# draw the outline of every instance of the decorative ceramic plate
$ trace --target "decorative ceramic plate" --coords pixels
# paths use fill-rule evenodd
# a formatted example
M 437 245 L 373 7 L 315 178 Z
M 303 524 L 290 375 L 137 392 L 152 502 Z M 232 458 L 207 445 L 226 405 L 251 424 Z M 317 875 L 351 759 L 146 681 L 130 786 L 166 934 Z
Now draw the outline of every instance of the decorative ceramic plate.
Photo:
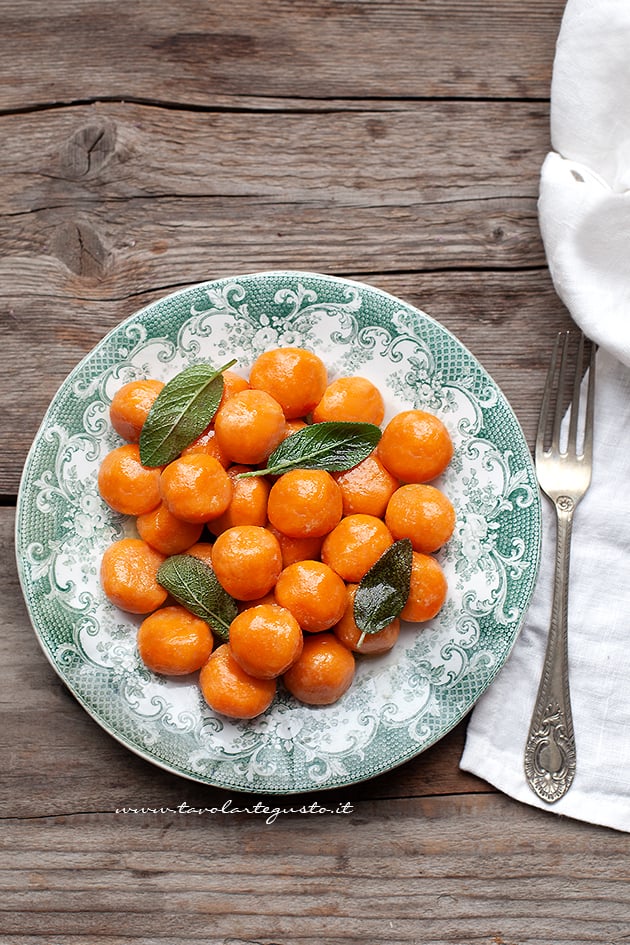
M 299 272 L 266 272 L 210 282 L 179 291 L 139 311 L 107 335 L 67 378 L 52 402 L 28 456 L 19 493 L 16 544 L 20 578 L 34 628 L 44 652 L 63 681 L 94 719 L 124 745 L 161 767 L 194 780 L 236 790 L 281 794 L 340 787 L 366 779 L 404 763 L 440 739 L 466 714 L 506 660 L 520 628 L 537 576 L 540 540 L 540 501 L 530 455 L 518 422 L 504 396 L 473 356 L 446 330 L 423 312 L 375 288 L 338 278 Z M 149 376 L 164 380 L 201 359 L 219 365 L 235 356 L 244 375 L 260 352 L 283 344 L 314 349 L 327 363 L 330 376 L 359 374 L 374 380 L 386 397 L 387 419 L 402 409 L 421 408 L 435 413 L 446 423 L 456 447 L 451 465 L 438 484 L 454 502 L 458 519 L 453 537 L 439 555 L 449 583 L 448 599 L 437 618 L 425 624 L 404 626 L 395 648 L 384 656 L 358 658 L 356 680 L 343 698 L 331 707 L 313 708 L 298 703 L 281 688 L 270 710 L 251 722 L 234 722 L 215 715 L 204 703 L 194 677 L 175 680 L 152 675 L 139 660 L 134 640 L 140 619 L 121 612 L 105 599 L 98 580 L 101 555 L 113 541 L 133 533 L 133 523 L 105 506 L 97 491 L 97 471 L 104 454 L 121 443 L 108 422 L 108 406 L 116 389 L 129 380 Z

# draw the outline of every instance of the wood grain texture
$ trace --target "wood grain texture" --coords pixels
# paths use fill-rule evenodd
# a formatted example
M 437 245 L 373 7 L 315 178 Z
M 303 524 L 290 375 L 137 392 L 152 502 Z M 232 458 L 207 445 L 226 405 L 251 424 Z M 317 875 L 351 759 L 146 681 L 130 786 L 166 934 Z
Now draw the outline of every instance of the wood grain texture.
M 21 295 L 38 295 L 45 284 L 48 296 L 99 299 L 127 298 L 160 286 L 182 285 L 226 273 L 278 268 L 309 269 L 337 274 L 440 269 L 502 269 L 544 266 L 536 209 L 538 169 L 548 149 L 547 108 L 483 103 L 472 108 L 458 103 L 425 103 L 405 112 L 350 114 L 257 116 L 253 140 L 251 116 L 182 114 L 177 120 L 162 109 L 126 105 L 71 109 L 5 119 L 9 132 L 0 184 L 0 235 L 5 251 L 0 262 L 0 279 L 19 284 Z
M 366 102 L 360 112 L 345 110 L 343 102 L 331 101 L 326 115 L 278 109 L 272 113 L 186 112 L 129 103 L 100 103 L 4 117 L 5 140 L 0 159 L 0 203 L 4 216 L 77 205 L 88 208 L 98 201 L 180 198 L 182 211 L 199 198 L 231 198 L 275 201 L 277 205 L 292 204 L 353 208 L 427 206 L 427 216 L 434 204 L 536 198 L 539 166 L 549 148 L 548 103 L 429 101 L 398 103 L 394 111 L 377 102 Z
M 0 279 L 17 278 L 23 295 L 31 295 L 44 281 L 49 295 L 80 299 L 128 297 L 157 285 L 168 286 L 190 283 L 201 273 L 209 279 L 220 274 L 287 268 L 336 273 L 429 270 L 435 266 L 437 245 L 440 249 L 440 269 L 542 267 L 544 258 L 539 240 L 535 198 L 487 200 L 482 217 L 476 200 L 439 204 L 429 214 L 422 203 L 411 207 L 339 207 L 323 204 L 280 204 L 265 197 L 246 201 L 200 197 L 184 207 L 179 199 L 133 200 L 120 204 L 110 202 L 33 212 L 17 224 L 0 220 L 0 238 L 8 249 L 0 267 Z
M 0 15 L 5 34 L 19 51 L 37 50 L 37 68 L 25 68 L 22 56 L 12 55 L 3 61 L 5 75 L 0 106 L 3 110 L 90 99 L 131 98 L 202 107 L 248 104 L 255 98 L 257 108 L 267 100 L 295 98 L 324 102 L 330 98 L 471 97 L 548 98 L 552 56 L 564 0 L 533 0 L 525 6 L 517 0 L 502 0 L 495 4 L 481 4 L 473 0 L 394 0 L 232 0 L 231 4 L 181 0 L 176 5 L 162 0 L 138 0 L 132 3 L 67 0 L 53 4 L 35 0 L 25 3 L 1 0 Z
M 608 831 L 556 818 L 550 831 L 548 815 L 494 794 L 454 798 L 415 798 L 356 803 L 347 814 L 281 814 L 269 825 L 264 814 L 87 814 L 25 821 L 0 827 L 2 901 L 0 919 L 11 945 L 37 942 L 38 936 L 57 945 L 91 942 L 142 945 L 169 942 L 215 945 L 307 945 L 385 942 L 397 945 L 457 943 L 492 945 L 619 945 L 626 937 L 629 902 L 627 847 Z

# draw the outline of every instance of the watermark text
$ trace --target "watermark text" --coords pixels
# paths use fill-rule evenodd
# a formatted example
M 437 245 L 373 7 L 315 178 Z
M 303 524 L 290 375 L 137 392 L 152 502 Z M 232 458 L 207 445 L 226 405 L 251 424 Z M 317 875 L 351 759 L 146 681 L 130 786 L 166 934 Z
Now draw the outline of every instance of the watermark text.
M 271 806 L 261 801 L 248 805 L 235 805 L 232 800 L 228 799 L 221 806 L 209 807 L 196 807 L 188 805 L 185 801 L 174 807 L 167 806 L 163 807 L 122 807 L 115 810 L 116 814 L 128 815 L 167 814 L 176 814 L 194 816 L 211 816 L 237 814 L 246 815 L 255 815 L 265 817 L 265 824 L 273 824 L 280 816 L 295 815 L 347 815 L 352 813 L 354 809 L 350 802 L 345 801 L 329 807 L 321 805 L 316 801 L 300 806 Z

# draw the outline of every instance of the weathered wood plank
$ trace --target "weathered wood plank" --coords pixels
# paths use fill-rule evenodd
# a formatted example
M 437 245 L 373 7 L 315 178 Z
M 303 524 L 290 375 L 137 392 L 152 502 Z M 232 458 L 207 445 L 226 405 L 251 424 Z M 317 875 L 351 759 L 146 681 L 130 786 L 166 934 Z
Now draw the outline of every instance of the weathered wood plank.
M 207 114 L 136 105 L 105 103 L 1 117 L 4 147 L 0 153 L 0 213 L 15 214 L 68 206 L 87 211 L 96 202 L 149 197 L 271 199 L 278 205 L 328 204 L 332 208 L 398 208 L 423 205 L 427 217 L 433 212 L 433 204 L 536 197 L 540 165 L 549 147 L 548 103 L 448 102 L 399 103 L 397 111 L 388 111 L 375 103 L 364 103 L 361 112 L 344 111 L 331 102 L 326 115 L 288 112 L 255 115 L 233 112 Z M 181 215 L 185 221 L 191 205 L 182 201 Z
M 177 199 L 109 201 L 43 210 L 22 216 L 16 226 L 14 219 L 0 219 L 0 237 L 6 253 L 0 261 L 0 285 L 19 288 L 21 294 L 43 302 L 49 295 L 71 299 L 116 299 L 150 291 L 157 286 L 181 285 L 217 275 L 273 269 L 313 270 L 333 273 L 502 268 L 544 266 L 545 259 L 539 236 L 535 197 L 496 199 L 480 202 L 472 200 L 431 205 L 343 207 L 326 204 L 284 204 L 265 198 L 246 201 L 201 197 L 185 202 Z
M 264 814 L 229 814 L 83 815 L 2 823 L 0 830 L 2 851 L 0 926 L 10 944 L 35 942 L 38 935 L 58 945 L 89 941 L 125 943 L 203 942 L 207 945 L 250 945 L 261 942 L 344 945 L 376 941 L 392 945 L 465 943 L 537 945 L 587 945 L 625 941 L 630 915 L 629 838 L 519 805 L 498 794 L 458 798 L 433 798 L 360 802 L 345 814 L 281 814 L 268 825 Z
M 569 326 L 568 316 L 553 289 L 546 269 L 525 272 L 446 272 L 359 275 L 350 268 L 344 274 L 379 287 L 425 310 L 457 335 L 482 362 L 509 398 L 531 444 L 533 437 L 547 360 L 554 332 Z M 109 301 L 48 296 L 49 287 L 41 273 L 34 271 L 31 291 L 16 296 L 8 279 L 2 304 L 6 314 L 0 322 L 0 336 L 5 364 L 0 379 L 0 399 L 3 409 L 3 423 L 0 429 L 0 494 L 15 495 L 26 454 L 48 404 L 64 378 L 105 333 L 136 310 L 172 290 L 168 285 L 140 296 Z M 209 271 L 201 259 L 196 270 L 182 254 L 182 267 L 194 281 L 231 274 L 234 270 L 224 264 Z M 259 255 L 239 269 L 264 269 Z
M 565 0 L 533 0 L 525 6 L 517 0 L 487 6 L 471 0 L 460 2 L 387 0 L 217 0 L 210 4 L 189 0 L 175 4 L 160 0 L 124 3 L 119 0 L 59 0 L 54 4 L 38 0 L 23 4 L 1 0 L 0 15 L 4 35 L 12 37 L 4 56 L 0 109 L 23 108 L 45 104 L 107 98 L 138 99 L 202 106 L 232 105 L 242 98 L 248 103 L 281 98 L 319 100 L 362 97 L 459 97 L 548 98 L 553 49 Z M 37 68 L 23 68 L 26 50 L 36 58 Z
M 472 109 L 459 103 L 425 104 L 403 113 L 278 116 L 258 118 L 253 144 L 250 116 L 222 115 L 214 119 L 137 106 L 84 108 L 4 119 L 8 143 L 0 169 L 0 204 L 8 209 L 0 224 L 4 254 L 0 264 L 0 283 L 20 287 L 21 294 L 75 298 L 121 298 L 165 286 L 186 284 L 223 272 L 289 267 L 334 272 L 367 272 L 455 268 L 505 268 L 544 265 L 536 212 L 538 171 L 548 147 L 547 108 L 486 103 Z

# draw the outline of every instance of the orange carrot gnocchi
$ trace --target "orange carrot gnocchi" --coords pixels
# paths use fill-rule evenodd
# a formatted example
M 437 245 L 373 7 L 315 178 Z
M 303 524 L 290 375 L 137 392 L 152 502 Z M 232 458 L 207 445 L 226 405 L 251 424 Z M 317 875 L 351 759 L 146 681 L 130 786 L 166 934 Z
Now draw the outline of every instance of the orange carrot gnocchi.
M 447 599 L 448 583 L 436 554 L 454 533 L 455 509 L 436 481 L 450 463 L 454 446 L 442 420 L 424 410 L 404 410 L 386 423 L 384 397 L 372 381 L 357 376 L 330 379 L 324 362 L 315 353 L 297 348 L 278 348 L 259 356 L 246 379 L 231 370 L 203 375 L 205 413 L 161 425 L 160 412 L 169 411 L 169 384 L 149 378 L 125 384 L 113 398 L 110 415 L 113 428 L 126 441 L 104 458 L 98 480 L 102 499 L 119 513 L 135 518 L 139 538 L 120 541 L 106 551 L 100 575 L 105 595 L 117 606 L 145 616 L 138 635 L 138 653 L 149 669 L 164 676 L 198 673 L 200 691 L 211 710 L 230 718 L 251 719 L 269 709 L 279 685 L 309 706 L 327 705 L 339 699 L 352 683 L 357 659 L 374 658 L 396 646 L 402 619 L 417 624 L 434 618 Z M 151 444 L 143 461 L 147 436 L 166 427 L 165 443 Z

